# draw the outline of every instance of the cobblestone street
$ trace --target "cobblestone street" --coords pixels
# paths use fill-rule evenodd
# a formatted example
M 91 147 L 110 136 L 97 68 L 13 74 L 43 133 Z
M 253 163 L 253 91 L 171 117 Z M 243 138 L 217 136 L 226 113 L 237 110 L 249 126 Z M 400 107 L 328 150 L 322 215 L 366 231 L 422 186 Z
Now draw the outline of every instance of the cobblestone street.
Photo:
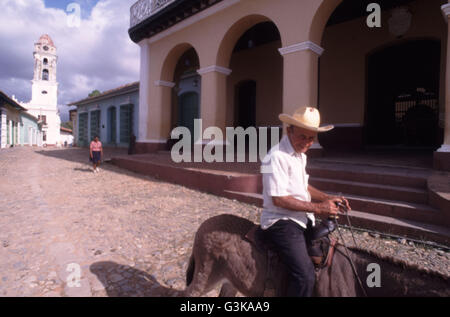
M 168 296 L 177 295 L 169 288 L 184 289 L 185 272 L 190 254 L 195 232 L 201 222 L 213 215 L 224 213 L 240 214 L 256 221 L 258 217 L 258 208 L 250 206 L 137 175 L 107 164 L 103 165 L 99 174 L 93 173 L 88 161 L 88 153 L 86 149 L 47 150 L 24 148 L 16 148 L 0 151 L 0 296 Z M 70 263 L 80 264 L 81 270 L 81 287 L 71 287 L 67 283 L 68 275 L 76 273 Z M 110 154 L 106 149 L 105 158 Z
M 26 147 L 10 149 L 0 151 L 0 296 L 177 296 L 177 290 L 184 290 L 186 269 L 191 250 L 195 231 L 202 222 L 211 216 L 223 213 L 237 214 L 259 223 L 260 208 L 203 193 L 135 174 L 104 163 L 99 174 L 94 174 L 88 160 L 88 149 L 34 149 Z M 357 233 L 358 240 L 378 250 L 421 264 L 449 275 L 449 253 L 442 250 L 426 248 L 372 236 L 365 233 Z M 79 287 L 74 287 L 72 279 L 79 271 L 81 279 Z M 112 152 L 106 150 L 105 157 L 125 152 Z M 213 290 L 208 296 L 217 296 L 217 290 Z

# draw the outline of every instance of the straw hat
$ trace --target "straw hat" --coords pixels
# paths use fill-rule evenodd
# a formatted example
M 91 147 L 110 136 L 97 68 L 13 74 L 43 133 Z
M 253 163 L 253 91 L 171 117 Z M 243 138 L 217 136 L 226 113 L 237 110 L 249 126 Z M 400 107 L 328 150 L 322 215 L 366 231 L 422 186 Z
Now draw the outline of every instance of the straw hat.
M 280 114 L 279 119 L 286 124 L 295 126 L 309 130 L 317 132 L 325 132 L 330 130 L 334 128 L 333 124 L 321 127 L 320 128 L 320 113 L 316 108 L 304 106 L 297 109 L 292 116 L 285 114 Z

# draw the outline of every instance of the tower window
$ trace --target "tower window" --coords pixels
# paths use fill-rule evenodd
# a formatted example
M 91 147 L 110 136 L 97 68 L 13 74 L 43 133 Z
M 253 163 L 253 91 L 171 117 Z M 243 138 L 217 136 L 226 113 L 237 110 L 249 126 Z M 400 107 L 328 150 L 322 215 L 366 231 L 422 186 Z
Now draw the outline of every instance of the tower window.
M 47 80 L 48 82 L 49 78 L 49 73 L 47 69 L 44 69 L 42 74 L 42 78 L 43 80 Z
M 38 115 L 38 121 L 42 121 L 42 122 L 44 125 L 47 124 L 46 119 L 46 115 Z
M 42 94 L 47 94 L 48 92 L 44 90 L 43 92 L 42 90 Z
M 46 58 L 44 58 L 43 63 L 45 65 L 49 64 L 48 63 L 48 59 Z

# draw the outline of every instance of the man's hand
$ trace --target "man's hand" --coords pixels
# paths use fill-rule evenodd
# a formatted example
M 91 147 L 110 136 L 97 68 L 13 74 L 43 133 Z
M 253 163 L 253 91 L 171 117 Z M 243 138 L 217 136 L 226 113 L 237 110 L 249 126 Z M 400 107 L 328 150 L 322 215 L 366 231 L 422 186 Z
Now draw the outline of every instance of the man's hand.
M 351 210 L 350 204 L 349 203 L 347 199 L 342 196 L 331 196 L 330 199 L 335 199 L 339 200 L 339 204 L 342 205 L 339 209 L 342 212 L 346 212 Z
M 339 212 L 340 211 L 338 205 L 337 207 L 337 203 L 341 203 L 341 199 L 337 197 L 331 197 L 333 198 L 329 199 L 317 204 L 317 210 L 315 213 L 318 215 L 328 217 L 332 216 L 336 216 Z

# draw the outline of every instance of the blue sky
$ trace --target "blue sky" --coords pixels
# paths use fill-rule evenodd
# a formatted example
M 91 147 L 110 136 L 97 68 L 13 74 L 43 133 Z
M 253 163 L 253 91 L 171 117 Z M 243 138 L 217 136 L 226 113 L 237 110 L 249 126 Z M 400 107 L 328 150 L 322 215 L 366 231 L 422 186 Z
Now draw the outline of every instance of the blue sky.
M 4 0 L 0 0 L 0 43 L 9 43 L 5 45 L 0 44 L 0 89 L 10 96 L 14 96 L 21 102 L 29 102 L 31 97 L 34 62 L 33 55 L 34 45 L 42 34 L 48 34 L 56 45 L 58 58 L 57 70 L 58 94 L 58 103 L 63 122 L 68 119 L 68 104 L 86 98 L 90 92 L 96 89 L 103 91 L 111 89 L 139 80 L 139 46 L 131 41 L 128 34 L 130 22 L 129 9 L 138 0 Z M 81 10 L 81 20 L 78 26 L 74 27 L 69 21 L 74 12 L 65 10 L 70 3 L 79 3 Z
M 98 0 L 44 0 L 45 6 L 45 7 L 50 8 L 54 8 L 61 9 L 65 11 L 66 11 L 67 7 L 70 3 L 77 3 L 80 5 L 81 9 L 81 17 L 84 19 L 88 18 L 93 8 L 100 1 Z

